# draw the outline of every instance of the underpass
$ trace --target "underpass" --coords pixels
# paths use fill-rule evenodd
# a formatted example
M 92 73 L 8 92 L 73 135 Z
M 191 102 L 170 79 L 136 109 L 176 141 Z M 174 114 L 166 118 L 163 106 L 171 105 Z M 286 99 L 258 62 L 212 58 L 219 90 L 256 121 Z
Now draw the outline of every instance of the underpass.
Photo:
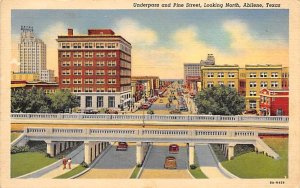
M 136 146 L 133 144 L 129 143 L 127 151 L 116 151 L 116 144 L 113 145 L 101 158 L 95 165 L 93 168 L 78 178 L 82 179 L 118 179 L 129 178 L 132 172 L 136 165 Z
M 188 179 L 192 178 L 187 169 L 188 169 L 187 146 L 184 144 L 179 145 L 180 149 L 178 154 L 169 154 L 169 143 L 155 143 L 157 144 L 153 144 L 153 146 L 149 154 L 148 160 L 146 162 L 144 168 L 140 177 L 140 179 L 149 179 L 153 178 L 162 179 L 177 179 L 181 178 Z M 165 158 L 168 156 L 172 156 L 176 157 L 177 169 L 166 169 L 164 168 Z

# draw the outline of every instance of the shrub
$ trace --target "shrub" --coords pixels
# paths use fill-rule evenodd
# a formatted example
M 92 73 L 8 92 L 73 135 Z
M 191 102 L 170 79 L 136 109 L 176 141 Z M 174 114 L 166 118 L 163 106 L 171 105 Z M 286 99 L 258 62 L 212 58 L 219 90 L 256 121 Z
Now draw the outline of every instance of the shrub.
M 14 154 L 24 152 L 28 152 L 29 150 L 29 146 L 27 145 L 23 146 L 13 146 L 11 149 L 11 154 Z
M 197 168 L 197 165 L 193 164 L 191 166 L 190 164 L 190 169 L 194 170 L 195 169 Z
M 141 166 L 142 168 L 142 164 L 137 164 L 136 166 L 140 168 Z
M 88 168 L 90 166 L 85 162 L 83 161 L 80 165 L 84 167 L 84 168 Z
M 150 109 L 148 109 L 147 112 L 147 114 L 152 114 L 150 115 L 154 114 L 154 111 Z

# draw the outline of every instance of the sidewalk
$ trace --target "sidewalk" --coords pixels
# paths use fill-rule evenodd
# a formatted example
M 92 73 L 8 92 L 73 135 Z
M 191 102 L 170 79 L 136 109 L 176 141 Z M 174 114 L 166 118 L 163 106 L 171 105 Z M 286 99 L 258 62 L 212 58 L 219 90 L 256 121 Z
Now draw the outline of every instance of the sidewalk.
M 54 178 L 70 171 L 75 168 L 82 163 L 82 162 L 84 158 L 84 150 L 80 150 L 82 151 L 80 152 L 72 158 L 72 163 L 71 168 L 73 169 L 69 169 L 68 170 L 68 165 L 66 170 L 65 168 L 63 171 L 63 165 L 59 166 L 59 167 L 54 169 L 51 171 L 50 171 L 39 178 L 50 178 L 48 179 Z
M 202 145 L 197 145 L 195 146 L 195 150 L 197 155 L 197 159 L 199 163 L 201 169 L 204 174 L 209 178 L 228 178 L 219 170 L 217 162 L 215 161 L 213 156 L 209 148 L 208 144 L 200 144 Z

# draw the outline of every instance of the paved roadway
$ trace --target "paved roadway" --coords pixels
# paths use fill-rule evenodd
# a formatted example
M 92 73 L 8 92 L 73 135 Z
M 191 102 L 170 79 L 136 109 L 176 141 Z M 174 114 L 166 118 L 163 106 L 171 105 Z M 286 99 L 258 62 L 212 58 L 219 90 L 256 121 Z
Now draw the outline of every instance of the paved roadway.
M 113 145 L 109 150 L 109 151 L 102 156 L 102 157 L 92 169 L 83 175 L 78 178 L 90 178 L 88 179 L 97 178 L 117 178 L 115 179 L 129 178 L 133 169 L 135 168 L 136 162 L 136 146 L 134 145 L 129 145 L 127 151 L 116 151 L 116 145 Z
M 165 179 L 192 178 L 187 169 L 188 164 L 187 163 L 188 160 L 187 155 L 187 147 L 184 145 L 180 145 L 179 153 L 177 154 L 169 154 L 168 148 L 169 144 L 165 143 L 166 144 L 155 144 L 150 151 L 148 161 L 146 161 L 144 169 L 139 179 L 156 178 Z M 174 156 L 176 159 L 177 165 L 177 169 L 164 169 L 164 165 L 165 159 L 168 156 Z
M 209 178 L 227 178 L 219 169 L 217 163 L 214 158 L 213 155 L 210 150 L 208 144 L 198 144 L 195 146 L 195 150 L 197 157 L 198 162 L 203 173 Z

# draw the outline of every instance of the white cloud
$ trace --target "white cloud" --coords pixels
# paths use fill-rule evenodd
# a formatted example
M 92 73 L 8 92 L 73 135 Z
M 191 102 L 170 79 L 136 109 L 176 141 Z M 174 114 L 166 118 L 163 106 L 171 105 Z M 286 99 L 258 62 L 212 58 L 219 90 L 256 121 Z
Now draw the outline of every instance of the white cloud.
M 153 45 L 157 42 L 158 38 L 156 33 L 155 31 L 151 29 L 141 25 L 141 24 L 134 20 L 129 18 L 124 18 L 116 22 L 116 33 L 122 36 L 126 36 L 126 39 L 132 43 L 138 46 L 142 46 Z

